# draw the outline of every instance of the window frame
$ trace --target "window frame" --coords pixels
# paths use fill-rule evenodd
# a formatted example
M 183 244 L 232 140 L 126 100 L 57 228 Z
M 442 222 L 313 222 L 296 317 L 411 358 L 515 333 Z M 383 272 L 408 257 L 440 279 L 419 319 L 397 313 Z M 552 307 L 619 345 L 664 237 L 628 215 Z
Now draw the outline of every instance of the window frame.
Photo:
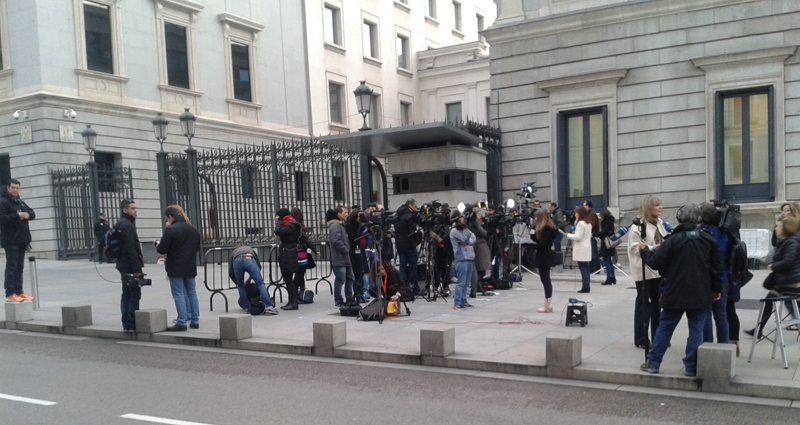
M 607 106 L 601 106 L 581 109 L 559 111 L 557 118 L 557 147 L 556 145 L 558 168 L 558 199 L 560 204 L 568 207 L 581 204 L 586 200 L 590 200 L 596 209 L 608 208 L 610 199 L 609 186 L 609 112 Z M 577 197 L 569 197 L 569 181 L 568 140 L 567 125 L 568 119 L 573 117 L 584 117 L 583 126 L 583 133 L 584 137 L 583 144 L 583 166 L 584 170 L 583 177 L 584 194 Z M 588 157 L 590 150 L 587 146 L 590 142 L 588 128 L 588 116 L 602 114 L 603 136 L 602 146 L 603 180 L 603 195 L 586 196 L 584 191 L 591 186 L 591 171 L 587 168 L 590 163 Z
M 223 27 L 223 37 L 228 97 L 227 98 L 229 120 L 251 125 L 261 125 L 261 116 L 260 111 L 263 106 L 259 102 L 259 74 L 257 40 L 259 32 L 264 29 L 264 25 L 229 13 L 222 13 L 217 16 Z M 246 46 L 248 54 L 251 101 L 236 99 L 233 75 L 233 53 L 232 48 L 234 44 Z
M 400 126 L 410 125 L 412 121 L 411 119 L 412 115 L 412 103 L 400 99 L 399 113 L 400 117 Z M 404 116 L 405 113 L 405 118 Z
M 425 15 L 428 18 L 435 20 L 437 19 L 437 7 L 436 0 L 426 0 L 427 2 L 426 6 Z
M 445 103 L 445 116 L 446 122 L 450 123 L 454 125 L 458 126 L 463 119 L 463 102 L 459 100 L 460 101 L 449 102 Z M 450 118 L 449 108 L 455 105 L 459 105 L 459 113 L 457 121 L 451 121 Z
M 400 50 L 396 54 L 397 60 L 397 68 L 404 70 L 411 70 L 410 66 L 409 66 L 411 62 L 410 57 L 410 38 L 407 34 L 402 34 L 398 32 L 396 35 L 396 49 Z M 404 59 L 402 65 L 400 60 L 401 54 Z
M 251 51 L 249 45 L 241 43 L 237 41 L 232 41 L 228 44 L 231 60 L 229 64 L 231 71 L 231 82 L 233 90 L 232 93 L 233 94 L 232 98 L 239 101 L 253 103 L 254 97 L 253 88 L 254 88 L 252 63 L 253 64 Z M 240 95 L 237 91 L 237 83 L 242 83 L 241 76 L 241 72 L 243 68 L 239 67 L 239 77 L 237 77 L 235 68 L 239 62 L 238 63 L 239 56 L 246 54 L 247 70 L 246 68 L 247 76 L 246 86 L 248 96 L 236 97 Z M 241 52 L 234 52 L 234 49 L 241 50 Z M 244 87 L 240 87 L 242 90 Z
M 323 40 L 324 44 L 341 48 L 344 48 L 343 13 L 342 8 L 342 4 L 336 4 L 326 1 L 323 5 Z M 333 42 L 326 40 L 329 26 L 332 26 L 331 33 L 333 38 Z M 330 25 L 327 20 L 326 10 L 331 10 L 331 20 Z
M 347 125 L 346 112 L 346 102 L 344 98 L 344 94 L 346 91 L 344 83 L 332 79 L 328 79 L 328 104 L 329 120 L 332 124 L 345 126 Z M 337 85 L 338 107 L 340 117 L 340 121 L 335 121 L 332 113 L 333 109 L 333 98 L 331 95 L 331 85 Z
M 478 41 L 482 43 L 486 43 L 486 40 L 484 36 L 479 33 L 485 29 L 485 16 L 480 13 L 476 13 L 476 21 L 477 27 Z
M 454 31 L 463 32 L 463 21 L 462 16 L 463 18 L 462 9 L 463 11 L 462 5 L 460 1 L 452 0 L 453 10 L 453 19 L 454 17 L 453 27 Z
M 76 50 L 77 56 L 77 69 L 85 72 L 107 76 L 115 76 L 119 77 L 125 75 L 124 66 L 124 57 L 122 53 L 123 46 L 121 30 L 122 26 L 121 19 L 121 0 L 73 0 L 75 16 L 75 22 L 78 47 Z M 107 8 L 109 13 L 109 24 L 112 73 L 90 70 L 88 66 L 88 56 L 86 34 L 85 11 L 84 7 L 85 3 L 94 4 L 98 6 Z
M 714 112 L 715 116 L 714 130 L 715 170 L 715 187 L 718 198 L 730 200 L 736 202 L 771 202 L 775 200 L 776 173 L 775 158 L 775 86 L 771 86 L 715 92 Z M 749 120 L 745 121 L 744 113 L 749 112 L 749 102 L 742 102 L 742 149 L 743 183 L 736 185 L 725 185 L 724 124 L 724 102 L 725 98 L 748 97 L 766 93 L 768 101 L 767 122 L 768 128 L 768 146 L 767 165 L 769 182 L 765 183 L 747 183 L 750 177 L 749 168 L 751 158 L 749 154 L 745 157 L 746 147 L 750 147 L 749 132 Z

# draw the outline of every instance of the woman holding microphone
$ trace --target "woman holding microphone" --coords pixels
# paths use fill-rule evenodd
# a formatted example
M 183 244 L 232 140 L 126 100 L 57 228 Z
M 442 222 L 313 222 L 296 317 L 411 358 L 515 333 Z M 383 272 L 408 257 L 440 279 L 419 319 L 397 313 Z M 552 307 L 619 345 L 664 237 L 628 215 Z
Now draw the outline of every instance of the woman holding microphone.
M 590 293 L 590 275 L 589 264 L 592 258 L 591 242 L 592 234 L 592 227 L 589 221 L 589 211 L 585 206 L 575 207 L 574 213 L 576 222 L 574 233 L 566 234 L 567 238 L 573 241 L 573 249 L 572 254 L 573 260 L 578 262 L 582 280 L 582 287 L 577 293 Z

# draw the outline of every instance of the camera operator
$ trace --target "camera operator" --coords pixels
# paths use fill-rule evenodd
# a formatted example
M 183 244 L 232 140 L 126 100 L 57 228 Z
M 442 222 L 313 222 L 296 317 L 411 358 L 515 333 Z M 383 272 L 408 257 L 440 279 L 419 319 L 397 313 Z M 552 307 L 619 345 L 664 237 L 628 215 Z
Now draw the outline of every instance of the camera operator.
M 197 298 L 195 278 L 197 274 L 197 254 L 200 248 L 200 232 L 188 222 L 184 215 L 182 208 L 176 205 L 170 205 L 164 212 L 167 222 L 162 238 L 156 245 L 157 253 L 166 254 L 165 268 L 170 282 L 170 287 L 177 313 L 177 320 L 174 326 L 168 327 L 166 331 L 187 331 L 187 319 L 192 329 L 199 329 L 199 303 Z
M 364 212 L 362 222 L 358 233 L 364 242 L 363 256 L 366 269 L 363 274 L 362 285 L 362 293 L 365 301 L 370 300 L 369 291 L 373 284 L 369 271 L 378 260 L 378 251 L 377 246 L 380 236 L 381 215 L 377 210 L 377 204 L 371 203 Z
M 395 235 L 395 243 L 399 260 L 399 271 L 403 281 L 413 286 L 415 295 L 419 294 L 420 290 L 417 275 L 417 264 L 418 258 L 417 245 L 421 242 L 420 238 L 415 238 L 418 234 L 418 224 L 420 220 L 417 211 L 417 201 L 410 197 L 396 212 Z
M 141 296 L 141 286 L 129 284 L 129 275 L 142 277 L 142 270 L 144 265 L 141 247 L 135 224 L 137 213 L 137 208 L 134 201 L 129 199 L 125 199 L 120 202 L 121 217 L 114 227 L 119 241 L 120 253 L 116 263 L 116 269 L 120 272 L 122 284 L 121 308 L 122 322 L 124 331 L 129 332 L 136 331 L 134 314 L 139 308 L 139 303 Z
M 563 263 L 563 259 L 561 247 L 563 236 L 562 232 L 566 232 L 570 225 L 566 218 L 564 213 L 555 202 L 551 202 L 549 208 L 551 218 L 559 230 L 562 230 L 557 235 L 553 243 L 553 249 L 558 261 L 556 261 L 557 265 Z
M 494 280 L 500 278 L 500 272 L 502 261 L 502 252 L 504 239 L 504 235 L 500 232 L 503 224 L 503 215 L 495 210 L 495 204 L 489 203 L 486 210 L 485 222 L 488 238 L 487 238 L 491 255 L 490 262 L 492 261 L 491 276 Z
M 475 235 L 467 228 L 467 219 L 457 210 L 453 212 L 453 217 L 455 224 L 451 230 L 449 235 L 453 251 L 453 268 L 456 274 L 457 282 L 453 297 L 454 304 L 453 309 L 458 310 L 473 306 L 468 303 L 466 298 L 469 284 L 473 273 L 473 262 L 475 255 L 473 248 L 476 241 Z
M 475 253 L 475 257 L 473 265 L 473 276 L 471 281 L 469 297 L 476 299 L 478 287 L 483 292 L 482 286 L 479 282 L 481 281 L 487 270 L 491 269 L 491 252 L 488 244 L 487 237 L 488 233 L 484 227 L 483 219 L 480 210 L 476 211 L 473 207 L 471 214 L 467 214 L 468 228 L 476 237 L 476 241 L 473 247 Z
M 360 209 L 352 209 L 344 225 L 347 234 L 349 245 L 349 253 L 352 267 L 355 279 L 354 286 L 354 293 L 361 293 L 364 283 L 364 276 L 368 274 L 364 266 L 366 258 L 364 254 L 366 247 L 366 239 L 361 231 L 361 214 Z
M 434 269 L 433 271 L 434 283 L 438 289 L 440 283 L 445 296 L 449 293 L 447 275 L 449 260 L 452 256 L 452 251 L 448 256 L 448 251 L 446 248 L 446 241 L 449 237 L 450 230 L 451 230 L 449 221 L 450 213 L 449 205 L 444 203 L 437 214 L 434 223 L 429 232 L 430 244 L 430 254 L 434 260 Z

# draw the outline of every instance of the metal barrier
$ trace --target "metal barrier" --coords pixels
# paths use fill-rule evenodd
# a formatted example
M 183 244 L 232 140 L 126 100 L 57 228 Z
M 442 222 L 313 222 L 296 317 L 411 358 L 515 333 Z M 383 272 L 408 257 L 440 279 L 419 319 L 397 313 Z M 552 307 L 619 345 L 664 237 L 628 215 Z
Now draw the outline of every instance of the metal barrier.
M 218 294 L 222 296 L 225 304 L 225 312 L 229 311 L 228 299 L 224 290 L 237 290 L 236 282 L 232 281 L 229 276 L 230 256 L 237 247 L 217 247 L 208 249 L 204 253 L 204 285 L 211 294 L 209 299 L 210 311 L 213 311 L 213 299 Z M 281 275 L 278 260 L 278 245 L 272 244 L 263 245 L 250 245 L 256 252 L 261 262 L 261 273 L 268 291 L 272 289 L 271 296 L 274 304 L 277 296 L 279 302 L 283 303 L 283 292 L 287 290 Z M 307 270 L 305 276 L 307 281 L 316 280 L 315 294 L 321 281 L 329 284 L 331 294 L 333 294 L 333 284 L 329 279 L 332 275 L 332 269 L 329 260 L 330 256 L 329 245 L 326 241 L 319 243 L 312 243 L 319 254 L 317 260 L 315 269 Z

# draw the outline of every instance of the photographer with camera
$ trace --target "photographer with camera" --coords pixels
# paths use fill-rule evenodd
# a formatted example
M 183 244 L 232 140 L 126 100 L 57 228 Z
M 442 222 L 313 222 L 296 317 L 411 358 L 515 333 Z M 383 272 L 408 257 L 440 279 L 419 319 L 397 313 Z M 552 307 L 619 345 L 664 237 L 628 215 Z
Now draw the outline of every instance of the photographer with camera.
M 137 213 L 137 208 L 134 201 L 130 199 L 125 199 L 120 202 L 121 214 L 119 221 L 114 226 L 119 243 L 120 253 L 116 263 L 116 269 L 120 272 L 122 281 L 121 310 L 123 328 L 126 333 L 136 331 L 134 314 L 139 308 L 139 303 L 141 296 L 141 287 L 136 282 L 136 277 L 143 278 L 142 270 L 144 265 L 140 242 L 135 224 Z
M 420 219 L 417 213 L 417 201 L 411 197 L 401 206 L 396 210 L 395 237 L 395 244 L 399 260 L 399 271 L 402 278 L 405 282 L 413 286 L 415 295 L 420 293 L 419 284 L 417 274 L 417 266 L 418 256 L 417 245 L 422 241 L 418 231 L 418 225 Z
M 159 254 L 166 255 L 165 267 L 170 283 L 171 292 L 177 311 L 177 320 L 174 326 L 168 327 L 166 331 L 187 331 L 187 320 L 191 329 L 199 329 L 199 304 L 196 293 L 197 257 L 200 247 L 200 233 L 188 220 L 185 216 L 182 208 L 176 205 L 170 205 L 164 212 L 167 222 L 161 241 L 156 241 L 156 249 Z
M 487 237 L 488 233 L 484 227 L 483 219 L 478 211 L 473 208 L 469 208 L 464 214 L 467 216 L 468 228 L 476 237 L 476 241 L 473 247 L 475 254 L 475 258 L 473 264 L 473 276 L 471 280 L 469 298 L 476 298 L 478 289 L 484 292 L 481 282 L 487 270 L 491 269 L 491 252 L 489 248 Z
M 491 275 L 492 279 L 499 279 L 502 262 L 504 235 L 500 230 L 503 229 L 503 222 L 504 216 L 501 212 L 496 211 L 494 203 L 489 203 L 486 210 L 485 219 L 485 224 L 487 232 L 487 239 L 490 251 Z

